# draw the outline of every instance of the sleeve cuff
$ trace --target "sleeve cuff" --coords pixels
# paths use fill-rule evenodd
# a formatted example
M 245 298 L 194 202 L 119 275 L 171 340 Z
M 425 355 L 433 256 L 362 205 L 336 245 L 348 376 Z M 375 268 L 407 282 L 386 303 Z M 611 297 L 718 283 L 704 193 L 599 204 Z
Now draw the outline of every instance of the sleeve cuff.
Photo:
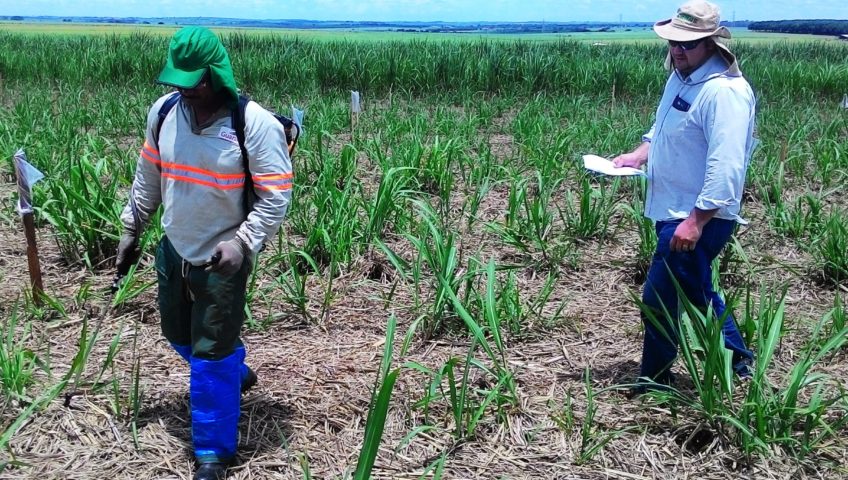
M 706 198 L 698 198 L 695 203 L 695 208 L 702 210 L 715 210 L 719 209 L 728 208 L 736 204 L 735 200 L 722 200 Z

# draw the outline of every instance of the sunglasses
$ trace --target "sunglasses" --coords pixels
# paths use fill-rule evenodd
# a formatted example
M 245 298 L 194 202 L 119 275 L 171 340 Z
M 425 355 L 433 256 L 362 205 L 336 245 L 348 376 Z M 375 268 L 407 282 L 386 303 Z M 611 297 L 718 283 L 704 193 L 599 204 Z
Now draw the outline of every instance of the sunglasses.
M 668 43 L 670 48 L 680 47 L 684 51 L 690 51 L 695 49 L 702 43 L 704 39 L 693 40 L 692 41 L 684 42 L 673 41 L 669 40 Z

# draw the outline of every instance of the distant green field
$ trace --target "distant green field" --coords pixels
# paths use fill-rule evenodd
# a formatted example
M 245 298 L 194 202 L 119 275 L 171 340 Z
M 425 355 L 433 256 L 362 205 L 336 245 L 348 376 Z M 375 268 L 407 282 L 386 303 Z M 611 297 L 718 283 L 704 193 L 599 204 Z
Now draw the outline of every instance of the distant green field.
M 747 219 L 717 262 L 740 329 L 757 354 L 756 376 L 748 382 L 732 379 L 731 352 L 716 354 L 722 342 L 721 324 L 681 297 L 687 316 L 669 331 L 682 340 L 677 385 L 630 400 L 624 396 L 636 380 L 644 331 L 639 293 L 658 241 L 653 223 L 644 217 L 645 179 L 596 177 L 583 169 L 583 154 L 615 155 L 632 149 L 656 120 L 656 104 L 670 75 L 662 66 L 666 47 L 650 30 L 564 35 L 502 35 L 222 29 L 240 90 L 282 114 L 293 105 L 306 111 L 305 129 L 295 154 L 292 193 L 285 225 L 256 260 L 250 283 L 243 336 L 264 383 L 243 398 L 239 468 L 256 478 L 340 478 L 371 451 L 375 478 L 678 478 L 749 478 L 766 471 L 778 478 L 847 478 L 848 439 L 848 302 L 848 111 L 837 106 L 848 90 L 848 41 L 793 41 L 741 31 L 735 49 L 758 96 L 757 135 L 761 142 L 751 158 L 744 194 Z M 166 61 L 171 26 L 0 24 L 0 373 L 0 478 L 63 479 L 72 464 L 76 478 L 191 478 L 186 393 L 190 370 L 172 354 L 156 320 L 158 272 L 152 259 L 163 230 L 158 220 L 139 232 L 142 256 L 113 295 L 114 253 L 124 228 L 120 218 L 133 184 L 152 103 L 172 89 L 155 83 Z M 33 191 L 34 221 L 43 251 L 44 304 L 35 303 L 19 238 L 11 158 L 19 148 L 44 176 Z M 361 93 L 361 112 L 351 116 L 351 89 Z
M 533 34 L 448 33 L 425 33 L 382 31 L 362 29 L 308 29 L 232 28 L 212 28 L 218 33 L 247 33 L 259 35 L 291 35 L 306 39 L 325 40 L 385 41 L 396 40 L 466 40 L 470 39 L 548 41 L 567 38 L 579 41 L 606 42 L 648 42 L 658 40 L 650 27 L 644 27 L 605 32 Z M 45 23 L 0 22 L 0 30 L 19 33 L 69 35 L 104 34 L 124 35 L 141 32 L 148 33 L 156 33 L 169 36 L 180 27 L 171 25 Z M 832 36 L 766 33 L 755 32 L 737 28 L 732 30 L 734 38 L 757 43 L 783 41 L 837 41 Z

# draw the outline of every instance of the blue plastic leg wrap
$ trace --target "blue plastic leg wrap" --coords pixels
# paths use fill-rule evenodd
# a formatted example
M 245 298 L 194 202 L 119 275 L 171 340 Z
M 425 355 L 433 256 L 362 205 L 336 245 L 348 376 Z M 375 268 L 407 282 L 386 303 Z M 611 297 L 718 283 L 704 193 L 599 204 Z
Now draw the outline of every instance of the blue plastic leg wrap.
M 226 463 L 232 460 L 236 452 L 239 416 L 240 412 L 240 395 L 241 375 L 244 355 L 243 351 L 234 353 L 220 360 L 208 360 L 191 357 L 191 383 L 190 390 L 192 418 L 192 434 L 196 459 L 200 462 L 221 462 Z
M 174 349 L 186 362 L 190 362 L 191 355 L 192 351 L 191 345 L 180 345 L 173 343 L 170 344 Z

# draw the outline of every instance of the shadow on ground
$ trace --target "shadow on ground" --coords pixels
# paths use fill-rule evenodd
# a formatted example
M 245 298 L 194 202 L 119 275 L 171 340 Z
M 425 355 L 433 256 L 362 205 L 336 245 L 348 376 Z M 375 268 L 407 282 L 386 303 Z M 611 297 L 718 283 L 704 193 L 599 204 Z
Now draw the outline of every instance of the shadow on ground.
M 287 443 L 293 432 L 290 422 L 293 411 L 291 407 L 283 402 L 261 393 L 256 393 L 243 396 L 239 430 L 238 457 L 244 459 L 275 450 Z M 173 395 L 140 410 L 137 426 L 140 432 L 148 425 L 159 424 L 164 426 L 166 432 L 174 439 L 174 443 L 179 443 L 188 451 L 192 450 L 190 417 L 188 393 L 180 395 Z

